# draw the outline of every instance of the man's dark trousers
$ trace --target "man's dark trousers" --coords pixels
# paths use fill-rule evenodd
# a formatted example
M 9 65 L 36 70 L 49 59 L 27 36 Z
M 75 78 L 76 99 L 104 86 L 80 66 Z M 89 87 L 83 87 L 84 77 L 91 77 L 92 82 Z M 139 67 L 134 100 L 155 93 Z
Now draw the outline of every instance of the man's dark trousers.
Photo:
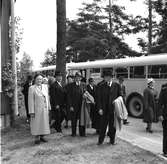
M 108 125 L 109 125 L 108 134 L 108 135 L 110 138 L 110 142 L 113 143 L 115 142 L 115 138 L 116 130 L 114 126 L 114 114 L 111 114 L 107 115 L 101 116 L 100 124 L 101 128 L 100 126 L 99 141 L 99 143 L 103 143 L 105 137 L 107 126 Z
M 61 108 L 57 109 L 55 111 L 56 118 L 55 121 L 55 129 L 58 131 L 56 132 L 61 132 L 62 131 L 61 126 L 62 121 L 64 120 L 64 116 L 63 109 Z
M 166 154 L 167 154 L 167 120 L 163 120 L 162 124 L 163 130 L 163 153 Z
M 79 120 L 79 117 L 80 111 L 77 111 L 77 113 L 71 112 L 71 119 L 72 131 L 72 135 L 76 136 L 74 135 L 76 135 L 77 121 Z M 84 126 L 80 126 L 79 124 L 79 132 L 80 136 L 85 136 L 85 127 Z

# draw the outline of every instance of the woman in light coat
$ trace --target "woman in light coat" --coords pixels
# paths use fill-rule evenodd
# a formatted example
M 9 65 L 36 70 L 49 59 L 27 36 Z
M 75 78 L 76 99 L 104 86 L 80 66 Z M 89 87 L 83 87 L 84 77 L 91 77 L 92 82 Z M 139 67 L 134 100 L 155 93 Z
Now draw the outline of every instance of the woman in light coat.
M 35 144 L 40 144 L 40 142 L 46 142 L 48 141 L 44 139 L 44 135 L 50 134 L 49 120 L 49 116 L 50 104 L 49 99 L 48 90 L 46 85 L 42 84 L 43 80 L 43 76 L 41 74 L 37 74 L 34 78 L 34 85 L 33 85 L 29 88 L 29 92 L 28 99 L 29 106 L 30 122 L 31 134 L 35 136 Z

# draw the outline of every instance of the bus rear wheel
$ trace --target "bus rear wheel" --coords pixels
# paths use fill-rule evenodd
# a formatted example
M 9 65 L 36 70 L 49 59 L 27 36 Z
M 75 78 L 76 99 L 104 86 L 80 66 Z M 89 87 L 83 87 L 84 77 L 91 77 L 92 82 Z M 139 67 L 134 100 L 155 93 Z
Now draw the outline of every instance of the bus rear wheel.
M 143 115 L 143 109 L 144 107 L 143 102 L 143 98 L 139 95 L 134 95 L 133 98 L 132 96 L 128 102 L 128 110 L 130 115 L 137 118 L 141 118 Z

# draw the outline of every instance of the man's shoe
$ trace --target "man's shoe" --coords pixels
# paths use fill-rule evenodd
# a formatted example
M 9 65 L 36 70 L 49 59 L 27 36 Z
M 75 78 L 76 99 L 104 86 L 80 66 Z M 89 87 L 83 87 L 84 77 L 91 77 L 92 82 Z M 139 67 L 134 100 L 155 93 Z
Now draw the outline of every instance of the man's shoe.
M 98 142 L 97 145 L 102 145 L 104 143 L 102 142 Z
M 62 130 L 60 129 L 56 131 L 59 133 L 62 133 Z
M 48 142 L 47 140 L 42 137 L 41 139 L 40 137 L 40 141 L 45 143 Z
M 71 134 L 72 137 L 76 137 L 76 134 Z
M 110 139 L 109 144 L 116 145 L 117 143 L 116 144 L 115 139 L 113 140 Z
M 153 133 L 153 131 L 147 127 L 146 130 L 146 132 Z
M 39 145 L 40 144 L 40 140 L 35 140 L 34 143 L 35 145 Z
M 125 125 L 127 125 L 131 122 L 129 122 L 127 120 L 123 121 L 124 126 Z
M 149 133 L 153 133 L 153 131 L 152 130 L 148 130 Z
M 113 145 L 117 145 L 117 142 L 109 142 L 109 144 Z
M 163 155 L 166 159 L 167 157 L 167 153 L 164 153 Z
M 68 127 L 68 125 L 66 125 L 63 127 L 67 129 Z

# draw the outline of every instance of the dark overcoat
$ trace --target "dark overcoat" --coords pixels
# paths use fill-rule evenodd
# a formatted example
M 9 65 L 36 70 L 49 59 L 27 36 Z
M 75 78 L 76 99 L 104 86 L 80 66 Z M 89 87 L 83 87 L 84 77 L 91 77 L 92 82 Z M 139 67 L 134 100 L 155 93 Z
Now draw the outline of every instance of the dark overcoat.
M 67 103 L 69 107 L 73 107 L 74 109 L 73 114 L 76 115 L 79 120 L 81 108 L 82 102 L 82 98 L 83 94 L 86 89 L 86 84 L 82 82 L 81 82 L 79 86 L 75 84 L 77 83 L 76 82 L 72 82 L 74 83 L 71 83 L 68 89 L 67 98 Z
M 163 116 L 164 120 L 166 120 L 167 122 L 167 83 L 163 85 L 162 86 L 159 97 L 159 103 L 158 101 L 159 107 L 159 115 L 162 116 Z
M 156 98 L 156 91 L 152 88 L 148 87 L 144 90 L 143 94 L 144 98 L 144 122 L 148 123 L 152 123 L 155 119 L 156 115 L 155 117 L 156 111 L 156 101 L 155 96 Z
M 59 85 L 57 81 L 56 81 L 51 85 L 50 90 L 50 97 L 51 107 L 54 109 L 57 105 L 62 106 L 64 106 L 65 102 L 65 92 L 63 87 Z
M 97 106 L 98 110 L 101 109 L 103 110 L 103 114 L 104 116 L 108 116 L 110 114 L 114 114 L 114 107 L 113 102 L 117 97 L 121 96 L 121 92 L 120 85 L 118 83 L 114 82 L 112 83 L 111 87 L 108 86 L 106 82 L 102 83 L 99 87 L 100 87 L 98 92 L 97 101 Z

